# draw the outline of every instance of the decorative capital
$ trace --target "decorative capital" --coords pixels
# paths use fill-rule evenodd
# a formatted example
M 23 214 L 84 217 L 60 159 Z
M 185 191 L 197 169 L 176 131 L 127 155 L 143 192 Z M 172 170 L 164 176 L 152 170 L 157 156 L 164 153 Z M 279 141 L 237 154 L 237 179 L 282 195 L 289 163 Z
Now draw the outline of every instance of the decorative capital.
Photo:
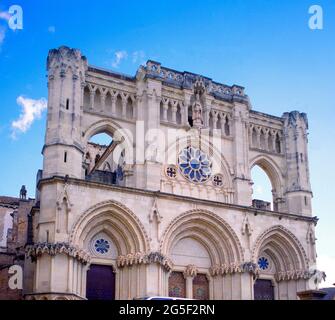
M 241 267 L 242 272 L 246 272 L 250 273 L 254 275 L 254 277 L 258 277 L 260 272 L 260 271 L 257 264 L 252 262 L 246 262 L 242 264 Z
M 184 271 L 183 274 L 185 278 L 191 277 L 193 278 L 197 276 L 198 270 L 196 266 L 194 265 L 188 265 Z

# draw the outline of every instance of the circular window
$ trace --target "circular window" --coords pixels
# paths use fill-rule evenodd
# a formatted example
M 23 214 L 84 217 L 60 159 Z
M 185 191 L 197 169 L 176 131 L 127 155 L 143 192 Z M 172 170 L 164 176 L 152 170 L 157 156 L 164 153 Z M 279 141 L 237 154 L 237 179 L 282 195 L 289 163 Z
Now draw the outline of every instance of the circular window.
M 258 265 L 260 269 L 264 270 L 268 269 L 269 265 L 269 263 L 268 259 L 264 257 L 260 257 L 258 261 Z
M 181 151 L 178 159 L 179 163 L 179 167 L 182 174 L 186 178 L 192 182 L 199 183 L 206 182 L 210 178 L 212 171 L 212 164 L 207 154 L 196 148 L 189 147 Z
M 220 174 L 216 174 L 218 175 L 214 175 L 213 178 L 213 185 L 218 187 L 222 187 L 223 185 L 223 176 Z
M 175 178 L 177 174 L 177 170 L 175 166 L 170 165 L 170 167 L 169 165 L 166 169 L 166 175 L 170 178 Z
M 104 254 L 108 253 L 109 249 L 110 249 L 110 245 L 108 241 L 104 239 L 97 239 L 95 242 L 94 247 L 96 252 L 101 253 L 99 254 Z

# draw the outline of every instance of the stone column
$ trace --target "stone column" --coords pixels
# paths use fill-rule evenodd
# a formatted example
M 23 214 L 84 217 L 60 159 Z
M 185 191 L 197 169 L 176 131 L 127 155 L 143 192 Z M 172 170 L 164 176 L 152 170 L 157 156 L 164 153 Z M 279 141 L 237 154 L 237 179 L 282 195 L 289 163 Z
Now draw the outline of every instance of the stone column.
M 196 266 L 192 265 L 188 265 L 185 270 L 183 274 L 185 279 L 186 279 L 186 298 L 191 299 L 193 299 L 193 279 L 197 276 L 198 270 Z
M 92 90 L 90 93 L 90 109 L 93 110 L 94 108 L 95 93 L 95 90 Z
M 176 121 L 177 105 L 177 102 L 173 102 L 172 109 L 172 121 L 175 125 Z
M 111 97 L 112 105 L 111 111 L 112 115 L 115 115 L 116 113 L 116 97 L 114 96 Z
M 126 112 L 127 100 L 128 99 L 124 98 L 122 100 L 122 118 L 124 118 L 125 120 L 126 116 Z
M 102 92 L 101 95 L 101 110 L 99 111 L 104 112 L 105 110 L 106 94 L 106 92 Z
M 167 121 L 167 116 L 168 106 L 168 102 L 169 101 L 165 100 L 163 102 L 163 120 L 166 121 Z

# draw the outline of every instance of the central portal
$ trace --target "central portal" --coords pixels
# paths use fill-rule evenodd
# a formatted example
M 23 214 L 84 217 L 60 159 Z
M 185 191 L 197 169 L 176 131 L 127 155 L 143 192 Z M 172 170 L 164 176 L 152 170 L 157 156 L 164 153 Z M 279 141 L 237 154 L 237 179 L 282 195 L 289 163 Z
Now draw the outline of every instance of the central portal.
M 86 296 L 88 300 L 115 300 L 115 274 L 113 270 L 113 267 L 109 266 L 101 265 L 91 265 L 90 269 L 87 273 L 87 277 Z

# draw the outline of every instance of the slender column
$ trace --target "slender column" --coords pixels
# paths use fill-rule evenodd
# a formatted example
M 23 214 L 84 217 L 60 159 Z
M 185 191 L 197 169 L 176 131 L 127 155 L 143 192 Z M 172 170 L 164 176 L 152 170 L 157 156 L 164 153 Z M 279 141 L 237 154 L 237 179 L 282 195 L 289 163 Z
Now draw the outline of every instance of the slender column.
M 94 108 L 95 93 L 95 91 L 91 91 L 90 94 L 90 107 L 92 111 Z
M 211 108 L 206 107 L 204 111 L 204 127 L 207 128 L 209 127 L 210 110 L 210 109 Z
M 226 115 L 222 113 L 220 115 L 220 120 L 221 132 L 222 136 L 225 136 L 225 125 Z
M 217 129 L 218 115 L 218 113 L 216 111 L 212 110 L 213 120 L 213 130 Z
M 166 121 L 167 121 L 167 115 L 168 107 L 168 103 L 169 102 L 165 101 L 163 103 L 163 120 Z
M 257 137 L 257 148 L 259 149 L 261 148 L 260 137 L 261 133 L 261 129 L 259 126 L 257 129 L 256 127 Z
M 266 150 L 269 150 L 269 146 L 270 147 L 268 143 L 269 137 L 269 130 L 266 130 L 265 133 L 265 139 L 264 137 L 265 141 L 265 146 L 264 146 Z
M 174 101 L 172 108 L 172 122 L 175 123 L 176 123 L 176 117 L 177 109 L 177 105 Z
M 111 112 L 113 116 L 114 115 L 116 114 L 116 100 L 115 96 L 112 96 L 111 100 L 112 104 Z
M 193 299 L 193 281 L 194 277 L 190 276 L 187 276 L 186 279 L 186 298 L 191 299 Z
M 275 143 L 276 135 L 276 131 L 273 131 L 271 132 L 272 136 L 271 134 L 272 142 L 271 151 L 275 151 Z
M 126 118 L 126 112 L 127 100 L 123 99 L 122 102 L 122 118 Z
M 104 112 L 105 111 L 106 101 L 106 93 L 101 93 L 101 112 Z

